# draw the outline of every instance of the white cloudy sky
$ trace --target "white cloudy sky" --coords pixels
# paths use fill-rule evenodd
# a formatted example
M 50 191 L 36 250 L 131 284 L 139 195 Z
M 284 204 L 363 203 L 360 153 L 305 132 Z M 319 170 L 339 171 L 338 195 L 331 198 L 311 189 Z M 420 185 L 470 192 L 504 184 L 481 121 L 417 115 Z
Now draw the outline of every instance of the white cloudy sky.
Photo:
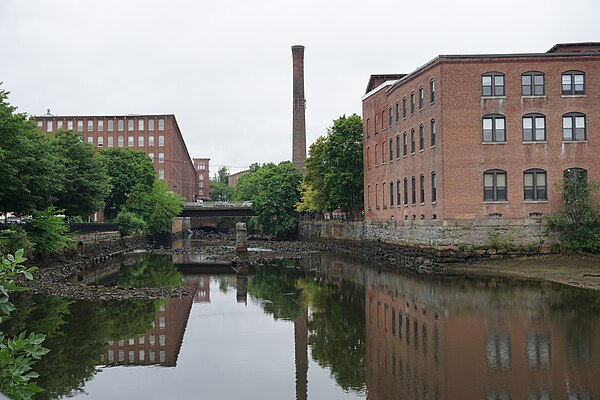
M 513 0 L 499 1 L 469 0 L 420 0 L 413 1 L 359 0 L 215 0 L 0 0 L 0 80 L 4 89 L 11 91 L 10 102 L 24 112 L 38 116 L 50 108 L 52 113 L 78 115 L 174 113 L 177 119 L 192 157 L 210 157 L 212 171 L 225 164 L 235 171 L 255 162 L 277 162 L 291 158 L 292 78 L 291 45 L 305 44 L 305 89 L 307 101 L 307 141 L 309 145 L 329 127 L 334 119 L 344 114 L 360 113 L 362 96 L 371 73 L 407 73 L 440 54 L 544 52 L 557 42 L 600 41 L 600 0 Z

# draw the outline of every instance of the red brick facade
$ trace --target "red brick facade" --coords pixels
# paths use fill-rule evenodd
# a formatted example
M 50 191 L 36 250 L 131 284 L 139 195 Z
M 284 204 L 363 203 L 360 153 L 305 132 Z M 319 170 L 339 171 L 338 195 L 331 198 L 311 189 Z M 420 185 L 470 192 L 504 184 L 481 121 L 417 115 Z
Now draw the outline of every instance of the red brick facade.
M 83 140 L 93 144 L 98 148 L 127 147 L 143 151 L 150 156 L 153 161 L 157 176 L 167 184 L 171 190 L 183 196 L 189 201 L 193 201 L 198 191 L 198 180 L 196 172 L 180 130 L 174 115 L 134 115 L 100 116 L 45 116 L 35 117 L 40 130 L 45 133 L 54 133 L 59 129 L 76 131 L 82 135 Z
M 556 210 L 562 202 L 555 186 L 568 168 L 584 169 L 590 179 L 600 180 L 600 171 L 596 168 L 600 154 L 600 44 L 587 43 L 571 45 L 556 45 L 549 53 L 495 55 L 439 56 L 421 68 L 407 75 L 378 76 L 371 80 L 363 101 L 364 139 L 365 219 L 425 220 L 438 219 L 452 220 L 492 218 L 520 218 L 537 217 Z M 539 132 L 530 133 L 528 124 L 531 120 Z M 432 141 L 432 126 L 435 126 L 435 142 Z M 563 93 L 563 83 L 567 92 L 570 88 L 574 93 Z M 577 140 L 570 140 L 571 131 Z M 534 76 L 538 85 L 534 88 L 533 82 Z M 574 129 L 582 124 L 584 129 Z
M 198 181 L 198 195 L 197 199 L 204 200 L 209 200 L 210 196 L 210 176 L 209 165 L 210 159 L 206 158 L 193 158 L 194 164 L 197 173 Z

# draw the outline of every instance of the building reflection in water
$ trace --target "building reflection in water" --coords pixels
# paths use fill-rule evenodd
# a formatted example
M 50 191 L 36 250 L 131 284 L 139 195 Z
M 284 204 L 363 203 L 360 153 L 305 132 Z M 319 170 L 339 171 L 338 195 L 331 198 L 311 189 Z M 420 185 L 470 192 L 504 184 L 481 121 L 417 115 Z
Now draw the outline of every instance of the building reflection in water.
M 371 400 L 405 399 L 589 399 L 600 396 L 600 319 L 597 312 L 579 316 L 570 308 L 559 309 L 563 290 L 549 284 L 518 283 L 500 279 L 488 279 L 483 282 L 471 282 L 456 278 L 443 280 L 402 275 L 362 268 L 359 263 L 320 256 L 307 264 L 313 267 L 318 263 L 321 273 L 365 285 L 367 373 L 367 398 Z
M 150 327 L 144 334 L 129 338 L 109 341 L 101 361 L 107 366 L 130 365 L 158 365 L 170 367 L 176 365 L 178 356 L 192 303 L 192 296 L 170 299 L 160 306 Z

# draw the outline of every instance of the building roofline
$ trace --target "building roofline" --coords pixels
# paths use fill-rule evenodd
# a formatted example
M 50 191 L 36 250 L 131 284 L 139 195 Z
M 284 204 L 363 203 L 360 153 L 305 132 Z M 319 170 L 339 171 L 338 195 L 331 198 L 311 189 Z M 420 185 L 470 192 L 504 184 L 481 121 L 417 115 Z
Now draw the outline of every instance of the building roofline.
M 415 70 L 396 81 L 385 93 L 390 93 L 392 92 L 403 83 L 419 75 L 434 66 L 444 61 L 477 60 L 502 59 L 536 58 L 544 58 L 583 57 L 596 57 L 600 58 L 600 52 L 558 52 L 554 53 L 516 53 L 494 54 L 452 55 L 439 55 Z M 587 42 L 588 45 L 593 42 Z M 363 99 L 367 97 L 366 94 Z M 568 44 L 562 44 L 565 46 Z
M 365 94 L 361 97 L 361 101 L 363 101 L 374 94 L 378 92 L 384 88 L 388 86 L 393 86 L 400 80 L 393 80 L 389 81 L 386 81 L 382 83 L 378 86 Z
M 569 47 L 585 47 L 596 46 L 600 47 L 600 42 L 573 42 L 571 43 L 560 43 L 556 44 L 546 52 L 549 53 L 553 53 L 562 48 Z

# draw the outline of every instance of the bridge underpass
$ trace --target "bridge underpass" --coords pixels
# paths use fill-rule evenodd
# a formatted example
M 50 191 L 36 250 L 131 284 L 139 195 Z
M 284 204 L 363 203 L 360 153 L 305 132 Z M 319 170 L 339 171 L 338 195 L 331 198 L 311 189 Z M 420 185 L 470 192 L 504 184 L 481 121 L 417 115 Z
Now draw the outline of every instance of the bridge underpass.
M 179 216 L 182 217 L 244 217 L 255 216 L 254 211 L 251 205 L 247 205 L 247 203 L 224 203 L 220 202 L 208 203 L 210 202 L 198 203 L 191 202 L 183 204 L 182 210 Z

